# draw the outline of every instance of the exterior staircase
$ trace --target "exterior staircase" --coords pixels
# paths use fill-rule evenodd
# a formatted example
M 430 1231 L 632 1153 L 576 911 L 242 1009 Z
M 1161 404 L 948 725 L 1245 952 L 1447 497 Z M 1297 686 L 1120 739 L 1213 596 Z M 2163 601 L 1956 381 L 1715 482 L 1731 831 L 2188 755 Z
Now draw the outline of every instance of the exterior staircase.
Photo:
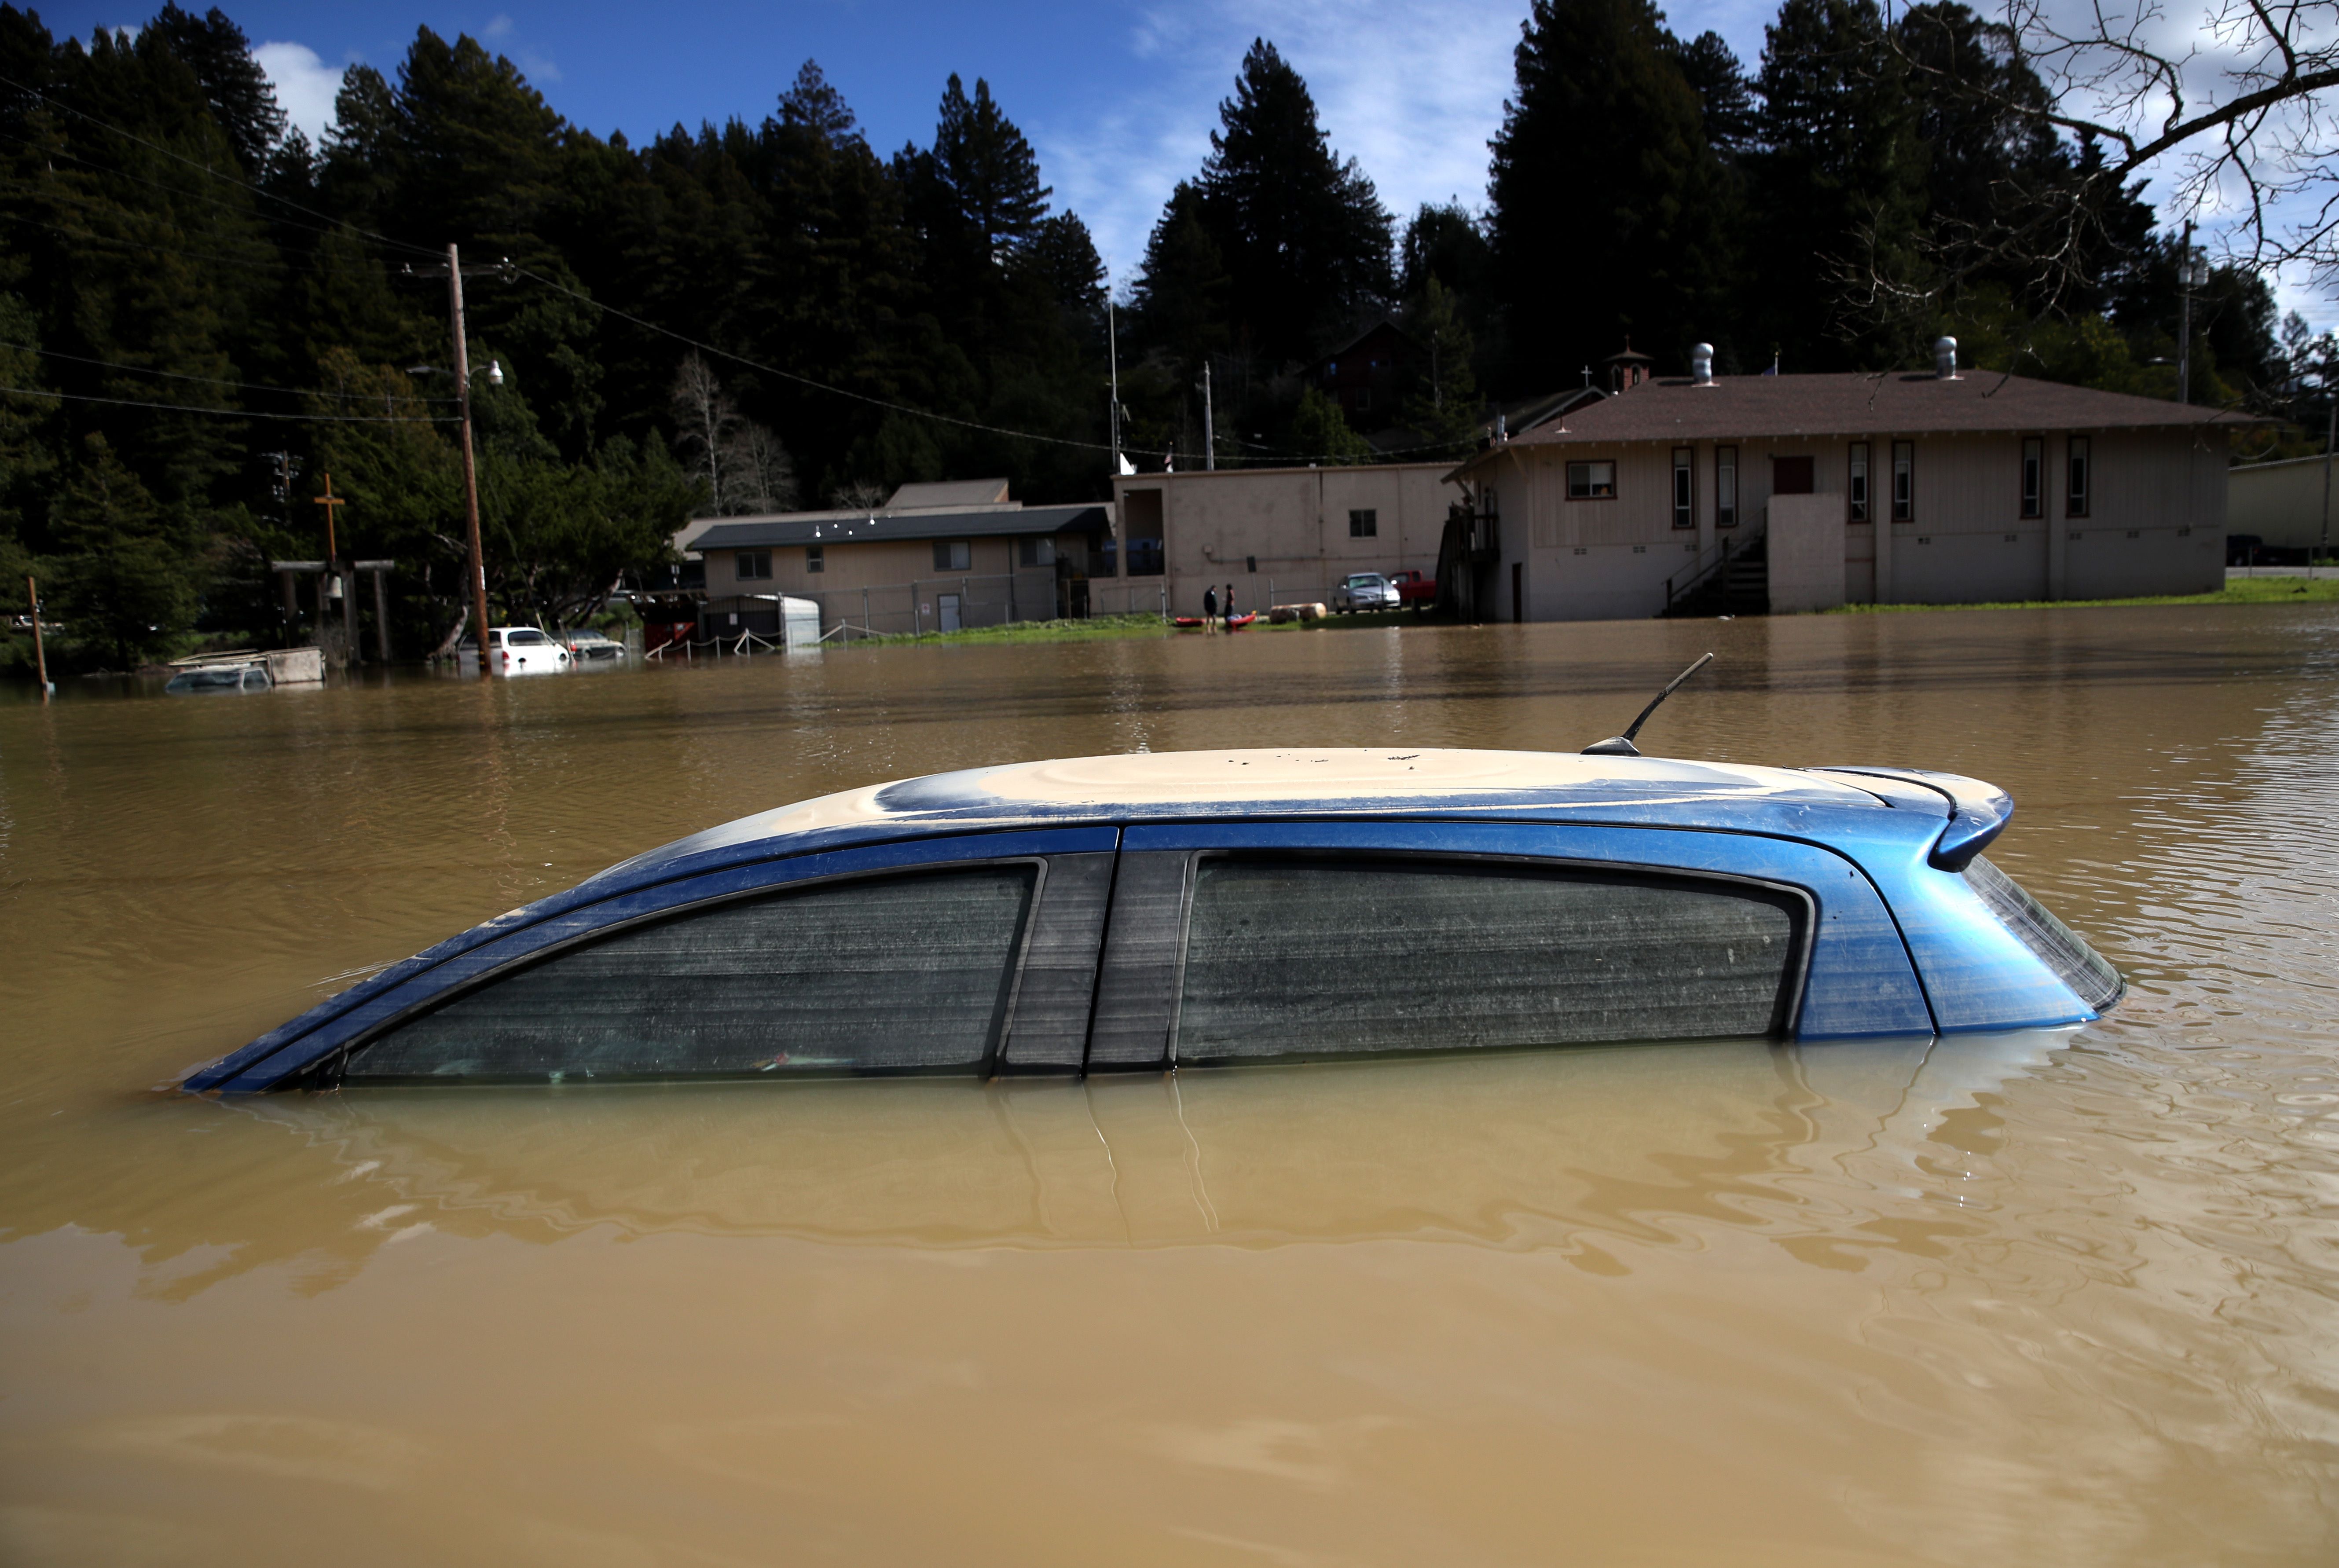
M 1707 552 L 1686 572 L 1668 582 L 1664 616 L 1691 617 L 1768 614 L 1769 610 L 1766 536 L 1757 531 L 1745 538 L 1726 538 Z

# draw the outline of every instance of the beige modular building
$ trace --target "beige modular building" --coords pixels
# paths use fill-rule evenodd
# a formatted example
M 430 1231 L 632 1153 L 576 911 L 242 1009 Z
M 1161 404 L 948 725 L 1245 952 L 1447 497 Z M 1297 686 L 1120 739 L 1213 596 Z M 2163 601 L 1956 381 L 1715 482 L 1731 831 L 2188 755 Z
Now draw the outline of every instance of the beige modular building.
M 1464 572 L 1480 619 L 1636 618 L 1716 606 L 1735 583 L 1755 610 L 1808 611 L 1852 603 L 1964 603 L 2210 591 L 2223 583 L 2229 437 L 2256 420 L 2216 410 L 1981 371 L 1956 374 L 1953 344 L 1937 372 L 1651 379 L 1478 454 L 1451 475 L 1468 493 L 1473 524 L 1448 569 Z
M 1110 508 L 1101 504 L 1030 508 L 1012 499 L 1003 478 L 901 486 L 883 507 L 696 519 L 673 540 L 678 552 L 704 562 L 704 586 L 696 635 L 724 639 L 745 632 L 775 637 L 784 597 L 818 603 L 824 631 L 842 624 L 880 633 L 932 632 L 1089 615 L 1088 581 L 1099 569 L 1110 575 L 1113 557 Z
M 2235 466 L 2228 473 L 2227 527 L 2235 557 L 2303 562 L 2310 554 L 2320 559 L 2339 545 L 2339 492 L 2327 455 Z
M 1205 589 L 1233 584 L 1238 608 L 1257 610 L 1275 602 L 1328 601 L 1332 587 L 1352 573 L 1416 570 L 1433 577 L 1449 508 L 1462 493 L 1446 479 L 1452 464 L 1440 462 L 1158 473 L 1120 477 L 1113 487 L 1123 541 L 1117 583 L 1091 586 L 1098 607 L 1152 608 L 1158 593 L 1174 615 L 1199 615 Z

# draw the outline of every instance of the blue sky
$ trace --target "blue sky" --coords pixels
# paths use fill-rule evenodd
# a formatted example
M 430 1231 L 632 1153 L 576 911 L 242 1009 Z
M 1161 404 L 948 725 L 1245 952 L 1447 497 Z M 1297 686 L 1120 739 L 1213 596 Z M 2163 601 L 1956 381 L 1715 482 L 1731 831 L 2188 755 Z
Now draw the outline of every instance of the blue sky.
M 1400 220 L 1424 200 L 1483 204 L 1487 139 L 1498 125 L 1525 0 L 1031 0 L 1017 5 L 987 0 L 702 0 L 656 6 L 597 0 L 482 0 L 478 4 L 349 4 L 325 0 L 219 0 L 255 44 L 294 120 L 314 133 L 327 119 L 340 69 L 359 60 L 392 74 L 418 26 L 472 35 L 517 62 L 560 113 L 599 134 L 621 129 L 637 141 L 679 122 L 763 117 L 805 58 L 818 59 L 883 153 L 929 138 L 947 74 L 989 78 L 997 99 L 1034 143 L 1058 204 L 1077 211 L 1093 232 L 1119 290 L 1131 280 L 1150 226 L 1174 182 L 1197 170 L 1242 55 L 1254 35 L 1270 39 L 1308 80 L 1337 151 L 1358 158 Z M 1777 0 L 1711 0 L 1669 7 L 1669 25 L 1684 37 L 1712 28 L 1752 66 Z M 53 30 L 78 33 L 146 21 L 160 1 L 73 0 L 41 13 Z M 2323 327 L 2339 311 L 2295 281 L 2280 295 Z

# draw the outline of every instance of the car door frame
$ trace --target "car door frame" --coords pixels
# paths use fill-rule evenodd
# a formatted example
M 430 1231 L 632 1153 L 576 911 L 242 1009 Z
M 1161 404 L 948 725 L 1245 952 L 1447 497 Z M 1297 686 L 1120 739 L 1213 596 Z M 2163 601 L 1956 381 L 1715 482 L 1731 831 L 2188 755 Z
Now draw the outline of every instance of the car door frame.
M 641 924 L 689 917 L 692 912 L 825 883 L 984 864 L 1035 863 L 1041 870 L 1015 959 L 1016 971 L 1007 1011 L 984 1072 L 1080 1071 L 1092 1005 L 1093 980 L 1112 879 L 1118 829 L 1098 826 L 914 838 L 741 863 L 630 888 L 525 922 L 429 962 L 400 966 L 318 1009 L 188 1080 L 190 1090 L 252 1093 L 330 1078 L 338 1062 L 412 1018 L 523 968 Z M 1089 967 L 1081 977 L 1083 941 Z
M 1176 1031 L 1197 860 L 1212 853 L 1348 853 L 1446 862 L 1477 861 L 1749 885 L 1801 896 L 1808 906 L 1792 997 L 1780 1038 L 1804 1040 L 1934 1032 L 1934 1019 L 1905 944 L 1884 900 L 1862 869 L 1840 853 L 1803 841 L 1742 833 L 1541 822 L 1253 819 L 1131 825 L 1124 830 L 1102 952 L 1086 1070 L 1160 1070 L 1177 1066 Z

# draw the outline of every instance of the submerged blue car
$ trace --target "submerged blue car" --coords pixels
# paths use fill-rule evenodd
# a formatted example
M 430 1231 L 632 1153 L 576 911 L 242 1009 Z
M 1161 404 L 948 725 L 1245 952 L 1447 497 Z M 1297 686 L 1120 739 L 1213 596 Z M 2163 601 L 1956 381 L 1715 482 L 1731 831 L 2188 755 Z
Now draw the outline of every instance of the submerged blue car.
M 1884 767 L 1779 769 L 1639 756 L 1621 739 L 1584 754 L 1460 750 L 1306 749 L 1126 755 L 1007 765 L 884 784 L 752 816 L 647 853 L 453 938 L 346 991 L 193 1075 L 187 1088 L 236 1093 L 336 1085 L 926 1074 L 1069 1074 L 1270 1060 L 1748 1036 L 1802 1040 L 2068 1025 L 2097 1019 L 2124 991 L 2116 970 L 1979 853 L 2005 827 L 2013 802 L 1993 786 L 1956 775 Z

